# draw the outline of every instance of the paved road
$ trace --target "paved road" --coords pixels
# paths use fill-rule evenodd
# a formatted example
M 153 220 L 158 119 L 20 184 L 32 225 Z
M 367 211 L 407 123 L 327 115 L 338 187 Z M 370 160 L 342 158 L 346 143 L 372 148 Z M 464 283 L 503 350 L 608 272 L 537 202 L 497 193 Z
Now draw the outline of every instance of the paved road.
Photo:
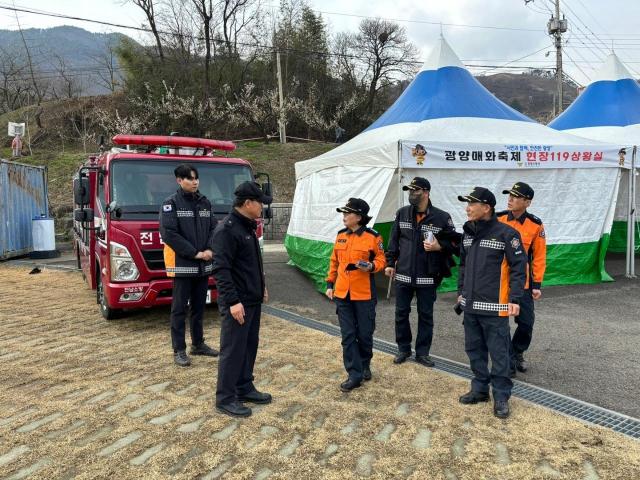
M 640 348 L 640 280 L 633 281 L 624 278 L 624 256 L 611 256 L 607 261 L 607 269 L 616 281 L 612 283 L 543 288 L 543 298 L 537 305 L 537 316 L 533 343 L 527 355 L 531 368 L 526 374 L 520 374 L 517 379 L 635 417 L 640 419 L 640 363 L 638 359 Z M 288 256 L 282 251 L 266 251 L 265 258 L 268 282 L 272 304 L 331 324 L 337 324 L 334 305 L 313 288 L 310 281 L 294 267 L 287 265 Z M 451 310 L 456 296 L 452 293 L 439 294 L 435 309 L 435 328 L 432 354 L 468 364 L 465 352 L 461 319 Z M 394 301 L 386 302 L 386 281 L 383 277 L 379 283 L 379 295 L 382 300 L 378 302 L 376 336 L 394 342 Z M 411 314 L 415 333 L 415 307 Z

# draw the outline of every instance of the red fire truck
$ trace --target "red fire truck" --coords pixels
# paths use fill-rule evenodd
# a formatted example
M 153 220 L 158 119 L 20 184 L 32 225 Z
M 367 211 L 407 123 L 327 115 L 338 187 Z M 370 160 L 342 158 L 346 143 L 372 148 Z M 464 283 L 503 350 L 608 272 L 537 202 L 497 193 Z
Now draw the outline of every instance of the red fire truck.
M 124 310 L 170 304 L 172 299 L 172 281 L 166 274 L 163 257 L 163 243 L 159 233 L 159 213 L 162 202 L 178 188 L 173 171 L 180 163 L 190 163 L 198 169 L 200 180 L 199 190 L 210 200 L 216 217 L 220 220 L 230 211 L 236 187 L 242 182 L 266 175 L 267 181 L 261 185 L 266 194 L 271 195 L 271 184 L 267 174 L 254 174 L 251 165 L 245 160 L 217 155 L 216 151 L 231 152 L 236 146 L 230 142 L 187 137 L 166 136 L 118 135 L 113 138 L 114 148 L 91 157 L 76 173 L 73 184 L 74 200 L 74 247 L 78 265 L 91 288 L 96 290 L 96 298 L 104 319 L 116 318 Z M 207 303 L 218 300 L 214 281 L 211 277 Z M 257 234 L 262 244 L 264 222 L 260 220 Z M 268 205 L 263 211 L 263 218 L 272 217 Z

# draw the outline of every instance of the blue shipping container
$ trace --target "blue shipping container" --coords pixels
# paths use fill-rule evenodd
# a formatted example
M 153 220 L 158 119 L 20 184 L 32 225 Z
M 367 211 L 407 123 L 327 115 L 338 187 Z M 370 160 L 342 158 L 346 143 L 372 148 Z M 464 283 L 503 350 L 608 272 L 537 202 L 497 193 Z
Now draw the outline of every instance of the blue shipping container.
M 21 164 L 0 159 L 0 260 L 27 254 L 33 250 L 32 227 L 32 221 L 33 217 L 44 215 L 48 216 L 47 179 L 46 168 Z

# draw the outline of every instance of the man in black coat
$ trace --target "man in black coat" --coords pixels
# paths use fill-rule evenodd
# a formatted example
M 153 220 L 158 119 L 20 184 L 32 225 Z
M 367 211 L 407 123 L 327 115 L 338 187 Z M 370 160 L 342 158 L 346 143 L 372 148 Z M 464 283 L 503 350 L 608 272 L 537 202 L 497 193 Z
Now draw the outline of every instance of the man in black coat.
M 399 353 L 394 359 L 394 363 L 401 364 L 411 356 L 412 335 L 409 320 L 413 295 L 417 297 L 418 326 L 415 344 L 416 361 L 431 368 L 435 365 L 429 355 L 433 334 L 433 307 L 436 300 L 436 290 L 443 278 L 451 275 L 451 268 L 454 264 L 452 255 L 458 255 L 460 234 L 456 232 L 451 217 L 448 213 L 433 206 L 430 200 L 431 185 L 427 179 L 416 176 L 409 185 L 403 186 L 403 190 L 409 190 L 409 205 L 403 207 L 398 210 L 391 232 L 386 254 L 387 264 L 385 274 L 390 277 L 395 277 L 396 293 L 395 330 Z
M 197 169 L 191 165 L 181 164 L 173 171 L 180 188 L 163 202 L 160 214 L 160 232 L 164 245 L 164 259 L 167 276 L 173 278 L 171 317 L 171 334 L 174 353 L 174 361 L 177 365 L 185 367 L 190 365 L 191 361 L 186 353 L 185 332 L 185 320 L 188 304 L 190 307 L 190 314 L 192 346 L 191 355 L 217 356 L 219 353 L 205 343 L 203 333 L 203 317 L 207 294 L 209 277 L 213 271 L 211 246 L 214 230 L 217 224 L 209 200 L 198 191 L 199 181 Z
M 219 308 L 222 315 L 220 346 L 221 353 L 219 363 L 215 405 L 220 413 L 236 417 L 248 417 L 253 412 L 241 402 L 261 404 L 271 403 L 272 398 L 270 394 L 257 391 L 253 383 L 253 372 L 259 341 L 261 304 L 268 300 L 260 248 L 256 234 L 257 220 L 261 215 L 263 204 L 271 204 L 272 198 L 264 194 L 256 182 L 244 182 L 235 191 L 234 208 L 215 230 L 213 241 L 213 273 L 217 283 Z

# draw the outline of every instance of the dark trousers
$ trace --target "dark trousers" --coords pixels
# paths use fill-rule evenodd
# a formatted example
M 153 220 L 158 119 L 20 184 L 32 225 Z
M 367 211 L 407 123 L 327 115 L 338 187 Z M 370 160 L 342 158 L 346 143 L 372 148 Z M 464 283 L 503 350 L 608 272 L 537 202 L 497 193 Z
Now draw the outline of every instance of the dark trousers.
M 232 316 L 228 308 L 221 306 L 220 310 L 223 317 L 221 326 L 220 341 L 220 351 L 216 395 L 216 405 L 224 405 L 236 401 L 238 395 L 245 395 L 256 390 L 253 381 L 253 372 L 258 349 L 261 309 L 261 304 L 251 306 L 244 305 L 245 315 L 244 324 L 240 325 Z
M 208 276 L 201 277 L 174 277 L 173 284 L 171 314 L 171 332 L 172 344 L 174 352 L 186 349 L 185 336 L 185 322 L 187 311 L 188 303 L 190 307 L 190 328 L 192 345 L 198 345 L 204 342 L 203 333 L 203 316 L 206 303 L 207 290 L 208 286 Z
M 529 288 L 520 299 L 520 311 L 519 315 L 515 317 L 516 329 L 512 338 L 512 345 L 513 355 L 524 352 L 529 348 L 532 338 L 532 334 L 535 317 L 534 306 L 534 301 L 532 296 L 532 292 Z
M 478 315 L 464 312 L 465 350 L 469 358 L 471 369 L 474 375 L 471 384 L 471 389 L 476 392 L 489 393 L 489 384 L 492 388 L 494 400 L 507 400 L 511 397 L 512 382 L 509 376 L 511 363 L 510 358 L 510 333 L 508 317 Z M 490 355 L 492 364 L 490 373 L 488 367 L 488 359 Z
M 342 337 L 343 363 L 350 379 L 357 382 L 363 381 L 363 368 L 369 367 L 373 352 L 373 335 L 375 328 L 375 315 L 376 299 L 358 301 L 350 300 L 348 295 L 346 299 L 334 298 Z
M 396 342 L 400 352 L 411 353 L 411 348 L 412 336 L 409 318 L 411 310 L 411 302 L 415 292 L 417 300 L 418 322 L 415 350 L 417 356 L 425 355 L 429 355 L 432 342 L 434 322 L 433 321 L 433 306 L 437 297 L 435 286 L 423 287 L 416 287 L 398 282 L 396 282 L 396 297 L 395 326 Z

